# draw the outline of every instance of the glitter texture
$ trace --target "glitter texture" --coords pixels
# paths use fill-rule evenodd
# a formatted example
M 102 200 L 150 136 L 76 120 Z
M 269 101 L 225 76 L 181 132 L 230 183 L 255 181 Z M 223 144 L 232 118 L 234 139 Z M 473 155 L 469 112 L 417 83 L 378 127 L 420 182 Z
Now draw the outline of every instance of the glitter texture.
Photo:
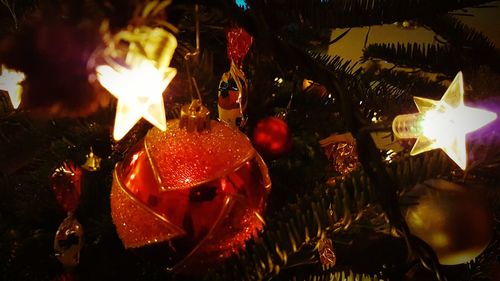
M 162 132 L 154 128 L 146 135 L 146 141 L 152 159 L 161 178 L 163 187 L 167 189 L 177 189 L 188 188 L 211 179 L 216 179 L 232 171 L 238 166 L 251 157 L 255 152 L 250 142 L 244 134 L 222 123 L 212 121 L 211 130 L 198 133 L 190 133 L 179 128 L 178 124 L 178 120 L 168 121 L 168 128 L 166 132 Z
M 139 142 L 116 167 L 111 198 L 112 217 L 118 233 L 126 248 L 134 248 L 168 241 L 168 247 L 164 251 L 170 251 L 165 262 L 167 266 L 188 274 L 200 273 L 244 246 L 245 241 L 262 229 L 263 225 L 262 215 L 271 184 L 266 165 L 253 148 L 249 140 L 239 130 L 212 120 L 210 131 L 190 132 L 178 128 L 178 120 L 168 122 L 169 129 L 164 133 L 154 128 L 148 133 L 143 142 Z
M 111 212 L 112 218 L 115 223 L 116 229 L 119 236 L 126 248 L 134 248 L 158 242 L 165 241 L 172 238 L 172 231 L 164 222 L 155 216 L 148 210 L 132 199 L 130 197 L 119 185 L 115 179 L 113 182 L 111 194 Z

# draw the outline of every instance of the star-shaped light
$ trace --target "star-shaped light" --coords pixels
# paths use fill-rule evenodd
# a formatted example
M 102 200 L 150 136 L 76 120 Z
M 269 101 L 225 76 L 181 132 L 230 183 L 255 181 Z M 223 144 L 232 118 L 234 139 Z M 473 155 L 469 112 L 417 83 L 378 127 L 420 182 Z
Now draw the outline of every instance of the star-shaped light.
M 417 138 L 416 142 L 410 154 L 415 155 L 434 149 L 441 148 L 461 169 L 465 170 L 467 165 L 466 134 L 476 130 L 495 120 L 497 117 L 496 113 L 491 112 L 481 109 L 469 107 L 464 105 L 464 94 L 463 77 L 461 72 L 459 72 L 441 99 L 438 101 L 417 97 L 413 97 L 419 112 L 420 113 L 401 115 L 397 116 L 393 122 L 393 130 L 397 138 Z
M 17 109 L 21 102 L 22 86 L 20 85 L 25 79 L 24 73 L 12 70 L 2 65 L 1 69 L 0 82 L 0 90 L 3 90 L 7 92 L 11 100 L 11 102 L 14 108 Z
M 134 66 L 126 67 L 116 65 L 113 67 L 106 65 L 97 66 L 97 78 L 103 87 L 118 99 L 114 130 L 113 135 L 115 140 L 119 140 L 124 137 L 127 133 L 142 117 L 161 130 L 166 131 L 166 118 L 162 94 L 176 74 L 176 69 L 168 67 L 161 71 L 157 69 L 152 61 L 145 59 L 135 60 Z

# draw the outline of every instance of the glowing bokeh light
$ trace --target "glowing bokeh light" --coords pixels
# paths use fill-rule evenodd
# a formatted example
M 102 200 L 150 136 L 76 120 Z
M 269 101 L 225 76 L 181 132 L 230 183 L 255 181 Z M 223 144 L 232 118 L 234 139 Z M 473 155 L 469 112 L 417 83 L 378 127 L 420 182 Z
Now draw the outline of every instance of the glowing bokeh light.
M 25 79 L 25 74 L 21 72 L 10 69 L 3 65 L 1 66 L 0 85 L 0 90 L 3 90 L 7 92 L 10 98 L 12 104 L 15 109 L 17 109 L 21 102 L 21 97 L 23 89 L 21 84 Z

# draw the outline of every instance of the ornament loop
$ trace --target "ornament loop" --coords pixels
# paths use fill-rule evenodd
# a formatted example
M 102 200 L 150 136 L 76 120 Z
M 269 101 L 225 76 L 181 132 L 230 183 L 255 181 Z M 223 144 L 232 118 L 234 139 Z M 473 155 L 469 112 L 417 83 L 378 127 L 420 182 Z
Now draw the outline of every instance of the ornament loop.
M 199 99 L 195 99 L 188 105 L 184 105 L 181 109 L 181 115 L 179 125 L 180 128 L 185 128 L 188 132 L 192 132 L 196 130 L 197 132 L 201 132 L 205 130 L 210 130 L 210 113 L 208 109 L 204 107 Z

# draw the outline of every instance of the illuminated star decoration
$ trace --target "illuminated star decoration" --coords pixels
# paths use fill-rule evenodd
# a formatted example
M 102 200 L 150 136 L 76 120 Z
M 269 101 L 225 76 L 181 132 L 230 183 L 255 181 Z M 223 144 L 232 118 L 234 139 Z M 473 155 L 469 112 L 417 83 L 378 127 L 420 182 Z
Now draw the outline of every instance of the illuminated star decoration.
M 101 85 L 118 99 L 113 136 L 115 140 L 121 140 L 127 133 L 142 117 L 162 131 L 166 131 L 166 118 L 162 94 L 176 74 L 176 69 L 169 66 L 177 45 L 176 37 L 162 28 L 139 27 L 121 32 L 115 36 L 119 38 L 124 37 L 131 38 L 125 60 L 125 66 L 107 59 L 110 65 L 101 65 L 96 68 L 97 78 Z M 111 54 L 114 50 L 114 45 L 110 44 L 108 48 Z
M 10 98 L 12 105 L 16 110 L 20 104 L 21 100 L 21 95 L 23 90 L 21 84 L 25 79 L 24 73 L 12 70 L 2 65 L 1 69 L 0 82 L 0 90 L 3 90 L 7 92 Z
M 395 118 L 393 124 L 393 130 L 396 136 L 400 138 L 417 138 L 416 142 L 410 154 L 413 156 L 430 150 L 439 148 L 443 150 L 461 169 L 465 170 L 467 163 L 466 140 L 466 134 L 476 130 L 495 120 L 497 117 L 496 113 L 491 112 L 481 109 L 469 107 L 464 105 L 464 94 L 463 77 L 461 72 L 459 72 L 441 99 L 438 101 L 417 97 L 413 97 L 419 112 L 415 114 L 400 115 Z
M 119 140 L 124 137 L 127 133 L 142 117 L 162 131 L 166 131 L 166 118 L 162 94 L 176 74 L 176 69 L 172 68 L 168 68 L 163 72 L 159 71 L 154 65 L 154 63 L 146 59 L 143 59 L 128 68 L 119 65 L 112 67 L 105 65 L 97 66 L 97 77 L 102 86 L 118 99 L 113 136 L 115 140 Z

